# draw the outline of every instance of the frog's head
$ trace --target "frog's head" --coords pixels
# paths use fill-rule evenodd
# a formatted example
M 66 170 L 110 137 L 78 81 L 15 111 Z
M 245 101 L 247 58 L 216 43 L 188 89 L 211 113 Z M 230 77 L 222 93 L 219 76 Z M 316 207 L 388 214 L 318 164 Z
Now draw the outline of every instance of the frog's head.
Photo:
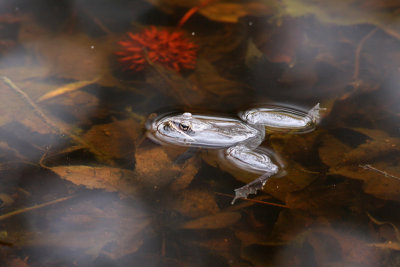
M 169 117 L 166 117 L 158 122 L 155 129 L 158 134 L 167 138 L 172 138 L 175 143 L 181 143 L 179 142 L 188 143 L 195 141 L 193 137 L 195 133 L 193 129 L 193 118 L 191 113 L 186 112 L 180 115 L 173 116 Z
M 148 136 L 155 141 L 159 142 L 163 142 L 180 145 L 190 145 L 196 143 L 196 130 L 199 130 L 199 122 L 193 117 L 191 113 L 185 112 L 186 113 L 175 115 L 171 115 L 171 114 L 154 119 L 151 123 L 147 125 L 148 130 Z

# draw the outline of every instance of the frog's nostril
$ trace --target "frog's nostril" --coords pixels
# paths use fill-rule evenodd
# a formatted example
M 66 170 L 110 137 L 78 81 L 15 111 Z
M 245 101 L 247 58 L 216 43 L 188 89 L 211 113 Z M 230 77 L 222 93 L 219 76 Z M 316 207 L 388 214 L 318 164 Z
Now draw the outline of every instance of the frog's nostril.
M 165 123 L 163 127 L 164 132 L 165 131 L 169 131 L 170 129 L 170 127 L 168 123 Z

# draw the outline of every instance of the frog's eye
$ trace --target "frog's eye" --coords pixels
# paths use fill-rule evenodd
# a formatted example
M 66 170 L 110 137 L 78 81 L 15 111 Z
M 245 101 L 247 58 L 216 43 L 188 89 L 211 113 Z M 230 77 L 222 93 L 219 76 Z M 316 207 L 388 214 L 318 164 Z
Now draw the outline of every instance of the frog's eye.
M 180 122 L 179 127 L 181 130 L 186 132 L 187 131 L 190 129 L 189 125 L 188 125 L 181 123 Z

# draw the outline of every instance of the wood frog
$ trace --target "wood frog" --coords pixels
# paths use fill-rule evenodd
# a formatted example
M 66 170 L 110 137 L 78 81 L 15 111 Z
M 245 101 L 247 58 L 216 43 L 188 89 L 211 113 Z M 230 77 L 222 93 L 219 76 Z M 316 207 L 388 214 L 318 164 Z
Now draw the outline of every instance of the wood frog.
M 147 123 L 147 135 L 153 140 L 162 144 L 166 143 L 174 145 L 212 149 L 219 149 L 224 151 L 224 158 L 232 164 L 240 168 L 245 169 L 251 172 L 262 173 L 262 175 L 248 184 L 234 190 L 235 194 L 232 204 L 239 198 L 246 198 L 250 194 L 255 194 L 258 190 L 262 188 L 270 177 L 278 173 L 279 169 L 278 165 L 273 162 L 268 154 L 258 148 L 265 138 L 265 130 L 276 131 L 296 132 L 297 133 L 308 132 L 314 129 L 319 121 L 319 115 L 320 107 L 318 103 L 310 111 L 306 112 L 291 108 L 276 106 L 268 106 L 253 108 L 239 113 L 239 118 L 233 118 L 222 116 L 210 116 L 186 112 L 177 114 L 168 114 L 160 116 L 152 120 Z

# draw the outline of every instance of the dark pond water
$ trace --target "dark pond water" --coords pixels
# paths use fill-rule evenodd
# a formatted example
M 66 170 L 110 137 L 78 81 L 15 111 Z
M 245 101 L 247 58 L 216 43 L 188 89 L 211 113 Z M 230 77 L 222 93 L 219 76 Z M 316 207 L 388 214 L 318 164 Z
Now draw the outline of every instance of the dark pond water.
M 326 3 L 311 0 L 255 1 L 165 0 L 72 1 L 17 0 L 0 3 L 0 266 L 308 266 L 400 266 L 400 260 L 400 202 L 400 105 L 400 5 L 395 1 L 345 1 Z M 308 110 L 318 103 L 324 108 L 315 130 L 307 133 L 268 131 L 261 147 L 270 150 L 281 167 L 279 173 L 268 180 L 261 192 L 231 204 L 235 189 L 260 176 L 239 168 L 233 168 L 220 159 L 216 150 L 156 144 L 146 136 L 146 121 L 160 114 L 182 111 L 236 118 L 239 112 L 255 105 L 274 104 Z

